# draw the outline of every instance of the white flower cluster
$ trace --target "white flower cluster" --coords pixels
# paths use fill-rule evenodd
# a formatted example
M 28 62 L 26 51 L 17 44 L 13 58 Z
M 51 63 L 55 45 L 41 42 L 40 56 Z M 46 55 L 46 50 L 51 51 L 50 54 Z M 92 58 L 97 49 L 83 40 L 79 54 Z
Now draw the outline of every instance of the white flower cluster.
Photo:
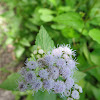
M 68 100 L 79 99 L 79 93 L 82 93 L 82 88 L 76 84 L 75 83 L 73 77 L 74 72 L 77 70 L 76 65 L 77 64 L 75 60 L 74 61 L 75 55 L 75 51 L 74 51 L 67 45 L 65 46 L 60 46 L 57 48 L 52 49 L 49 53 L 45 53 L 40 47 L 39 49 L 34 51 L 33 53 L 35 57 L 35 59 L 33 60 L 27 60 L 25 64 L 26 64 L 26 67 L 23 67 L 20 72 L 20 73 L 22 77 L 22 81 L 20 82 L 19 83 L 19 87 L 20 91 L 24 91 L 30 89 L 34 91 L 43 90 L 47 90 L 49 92 L 51 91 L 55 93 L 58 93 L 64 96 L 65 96 L 69 97 L 67 98 Z M 37 55 L 41 55 L 40 56 L 38 59 Z

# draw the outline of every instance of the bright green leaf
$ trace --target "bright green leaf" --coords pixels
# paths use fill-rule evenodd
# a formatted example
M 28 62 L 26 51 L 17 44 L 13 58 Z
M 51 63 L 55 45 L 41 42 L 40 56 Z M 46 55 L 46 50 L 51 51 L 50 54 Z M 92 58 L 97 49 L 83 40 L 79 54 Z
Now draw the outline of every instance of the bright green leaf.
M 25 46 L 28 46 L 29 48 L 30 44 L 29 42 L 28 39 L 24 38 L 22 39 L 21 39 L 20 43 Z
M 92 89 L 94 95 L 96 99 L 96 100 L 100 100 L 100 89 L 93 86 Z
M 51 38 L 48 34 L 47 32 L 43 26 L 41 26 L 39 33 L 37 35 L 35 44 L 38 46 L 40 46 L 43 50 L 48 51 L 52 48 L 54 47 L 54 43 L 52 39 L 51 41 Z
M 97 65 L 100 65 L 100 49 L 95 49 L 91 54 L 90 52 L 90 57 L 92 62 Z
M 63 14 L 59 15 L 53 19 L 55 20 L 53 21 L 60 23 L 60 24 L 64 24 L 72 27 L 76 29 L 80 32 L 81 32 L 84 26 L 84 25 L 83 21 L 81 17 L 78 13 L 74 12 L 70 12 Z
M 89 70 L 88 72 L 92 75 L 99 81 L 100 81 L 100 67 L 98 67 L 94 66 L 94 69 Z
M 8 90 L 13 90 L 11 91 L 17 90 L 18 85 L 17 82 L 20 76 L 18 73 L 14 73 L 10 75 L 9 75 L 7 79 L 2 83 L 0 84 L 0 88 L 2 88 Z
M 15 51 L 17 59 L 18 57 L 19 59 L 24 52 L 25 50 L 25 48 L 19 45 L 18 45 Z
M 93 29 L 89 31 L 89 35 L 92 39 L 96 41 L 100 44 L 100 30 L 95 28 L 96 29 Z
M 49 22 L 53 20 L 53 16 L 52 15 L 48 15 L 44 14 L 40 16 L 40 19 L 45 22 Z
M 77 38 L 81 35 L 79 34 L 76 32 L 75 32 L 73 28 L 67 27 L 63 29 L 62 30 L 62 35 L 66 38 Z
M 85 73 L 79 71 L 75 71 L 73 77 L 74 81 L 77 82 L 84 78 L 86 75 Z
M 49 94 L 47 91 L 41 92 L 43 91 L 39 91 L 35 94 L 34 95 L 33 99 L 34 98 L 33 100 L 56 100 L 56 94 L 52 93 Z
M 51 10 L 46 8 L 42 8 L 39 10 L 39 14 L 40 13 L 44 15 L 49 15 L 54 13 L 55 12 Z

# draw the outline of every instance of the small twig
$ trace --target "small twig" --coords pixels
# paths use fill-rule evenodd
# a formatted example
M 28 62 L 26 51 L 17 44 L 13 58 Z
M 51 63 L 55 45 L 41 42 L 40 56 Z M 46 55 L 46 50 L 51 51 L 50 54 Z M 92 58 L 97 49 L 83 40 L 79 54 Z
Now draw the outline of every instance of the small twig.
M 100 66 L 95 66 L 88 68 L 82 71 L 82 72 L 86 72 L 97 67 L 100 67 Z

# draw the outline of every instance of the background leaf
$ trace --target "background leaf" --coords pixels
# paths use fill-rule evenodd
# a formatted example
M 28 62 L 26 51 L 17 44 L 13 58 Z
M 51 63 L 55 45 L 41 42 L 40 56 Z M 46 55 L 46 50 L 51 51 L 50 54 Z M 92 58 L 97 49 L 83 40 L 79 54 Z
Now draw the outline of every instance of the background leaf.
M 93 29 L 89 31 L 89 35 L 92 39 L 96 41 L 100 44 L 100 30 L 95 28 L 96 29 Z
M 69 12 L 64 14 L 59 15 L 53 19 L 55 20 L 53 21 L 57 21 L 56 22 L 70 26 L 76 29 L 80 32 L 81 32 L 83 27 L 84 27 L 84 24 L 81 17 L 78 13 L 73 12 Z

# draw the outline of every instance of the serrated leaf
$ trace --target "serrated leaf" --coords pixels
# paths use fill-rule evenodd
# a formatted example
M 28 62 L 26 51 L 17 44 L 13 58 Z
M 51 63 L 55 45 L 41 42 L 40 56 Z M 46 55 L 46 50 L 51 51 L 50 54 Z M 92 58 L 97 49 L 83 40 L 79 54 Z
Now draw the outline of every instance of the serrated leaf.
M 54 22 L 55 21 L 59 23 L 67 25 L 73 27 L 75 29 L 76 29 L 80 32 L 81 32 L 84 26 L 84 25 L 83 21 L 81 17 L 78 13 L 72 12 L 67 12 L 67 13 L 59 15 L 58 16 L 54 18 Z
M 2 88 L 8 90 L 13 90 L 11 91 L 17 90 L 18 85 L 17 82 L 20 76 L 20 74 L 16 73 L 12 73 L 14 74 L 9 75 L 7 79 L 2 83 L 0 84 L 0 88 Z
M 77 82 L 84 78 L 86 75 L 85 73 L 79 71 L 75 71 L 73 77 L 74 81 Z
M 36 38 L 35 44 L 38 46 L 40 46 L 43 50 L 48 51 L 52 48 L 54 47 L 54 43 L 50 36 L 49 36 L 47 32 L 43 26 L 41 26 L 40 30 Z
M 95 29 L 90 30 L 89 32 L 89 36 L 94 40 L 100 44 L 100 30 L 95 28 Z

